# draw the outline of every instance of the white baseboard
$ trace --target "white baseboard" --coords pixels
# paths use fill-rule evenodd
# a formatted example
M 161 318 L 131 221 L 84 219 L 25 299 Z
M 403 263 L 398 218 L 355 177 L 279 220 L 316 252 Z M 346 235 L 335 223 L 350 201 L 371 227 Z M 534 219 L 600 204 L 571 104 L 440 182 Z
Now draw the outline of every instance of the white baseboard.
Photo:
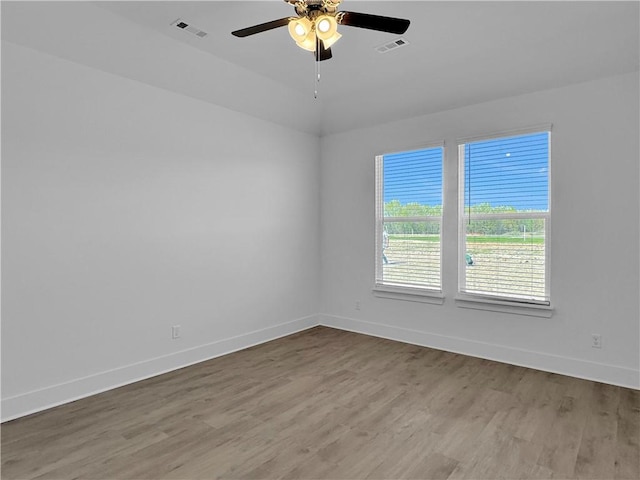
M 436 334 L 344 317 L 323 314 L 319 316 L 320 325 L 368 335 L 437 349 L 510 364 L 594 381 L 635 389 L 640 389 L 640 371 L 624 367 L 598 363 L 567 357 L 503 346 Z
M 1 404 L 2 422 L 14 419 L 139 381 L 240 350 L 314 327 L 318 325 L 318 316 L 312 315 L 256 331 L 203 345 L 107 371 L 3 399 Z
M 320 325 L 363 334 L 516 365 L 640 390 L 640 371 L 623 367 L 592 362 L 571 358 L 435 334 L 349 318 L 325 314 L 314 315 L 163 356 L 7 398 L 3 399 L 1 404 L 2 422 L 11 420 L 152 377 L 266 342 Z

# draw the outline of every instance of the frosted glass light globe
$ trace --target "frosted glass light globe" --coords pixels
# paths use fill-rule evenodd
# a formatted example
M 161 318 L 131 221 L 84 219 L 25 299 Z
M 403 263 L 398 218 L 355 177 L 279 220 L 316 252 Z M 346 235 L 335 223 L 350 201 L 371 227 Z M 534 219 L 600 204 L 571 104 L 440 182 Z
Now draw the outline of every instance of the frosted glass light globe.
M 317 27 L 319 31 L 324 33 L 329 31 L 331 27 L 331 25 L 330 21 L 326 19 L 322 19 L 318 24 Z

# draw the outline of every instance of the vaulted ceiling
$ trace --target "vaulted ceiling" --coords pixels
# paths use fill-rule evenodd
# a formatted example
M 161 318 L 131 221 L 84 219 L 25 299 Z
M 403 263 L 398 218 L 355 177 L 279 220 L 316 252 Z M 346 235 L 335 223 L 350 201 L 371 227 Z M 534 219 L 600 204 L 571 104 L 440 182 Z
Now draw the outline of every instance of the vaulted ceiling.
M 295 46 L 285 27 L 242 39 L 231 36 L 233 30 L 294 14 L 292 6 L 280 0 L 253 1 L 2 2 L 2 39 L 138 81 L 200 99 L 307 132 L 322 135 L 486 101 L 634 71 L 639 69 L 639 2 L 589 2 L 370 1 L 344 0 L 340 9 L 411 19 L 411 25 L 403 37 L 408 45 L 381 54 L 374 48 L 397 39 L 397 35 L 343 26 L 339 27 L 343 37 L 333 48 L 334 59 L 322 62 L 318 99 L 313 99 L 315 70 L 313 55 Z M 179 18 L 208 34 L 202 39 L 172 25 Z

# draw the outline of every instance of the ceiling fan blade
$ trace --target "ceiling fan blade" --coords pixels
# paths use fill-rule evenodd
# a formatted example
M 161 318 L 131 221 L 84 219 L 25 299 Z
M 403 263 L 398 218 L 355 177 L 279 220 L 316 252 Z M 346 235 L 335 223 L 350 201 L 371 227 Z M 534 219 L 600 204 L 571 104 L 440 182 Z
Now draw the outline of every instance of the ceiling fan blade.
M 332 53 L 330 48 L 325 49 L 323 43 L 319 41 L 319 49 L 314 52 L 316 60 L 318 61 L 322 61 L 327 60 L 332 58 Z
M 341 11 L 336 17 L 339 24 L 343 25 L 374 30 L 397 34 L 402 34 L 406 32 L 410 24 L 409 20 L 397 18 L 360 13 L 345 11 Z
M 232 32 L 232 35 L 239 37 L 246 37 L 252 35 L 288 25 L 291 17 L 289 17 L 279 19 L 238 30 Z

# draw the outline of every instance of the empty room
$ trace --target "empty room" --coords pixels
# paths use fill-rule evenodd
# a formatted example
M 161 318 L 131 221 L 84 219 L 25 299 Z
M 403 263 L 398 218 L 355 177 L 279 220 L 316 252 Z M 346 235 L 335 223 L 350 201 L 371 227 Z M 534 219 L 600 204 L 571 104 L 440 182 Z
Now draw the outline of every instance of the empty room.
M 640 479 L 640 1 L 439 1 L 267 0 L 263 1 L 1 1 L 1 479 Z

